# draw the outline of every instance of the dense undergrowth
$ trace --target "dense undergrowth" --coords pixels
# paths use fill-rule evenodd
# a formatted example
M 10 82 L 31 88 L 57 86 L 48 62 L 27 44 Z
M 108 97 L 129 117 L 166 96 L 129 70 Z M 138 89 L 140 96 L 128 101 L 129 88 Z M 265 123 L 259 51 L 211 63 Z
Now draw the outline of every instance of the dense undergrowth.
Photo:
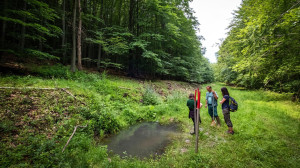
M 13 89 L 0 89 L 0 120 L 1 142 L 0 163 L 1 167 L 296 167 L 299 162 L 300 144 L 298 140 L 300 135 L 300 126 L 299 122 L 300 116 L 299 104 L 290 101 L 290 95 L 263 91 L 250 91 L 239 88 L 229 88 L 230 93 L 239 103 L 239 110 L 231 115 L 232 120 L 236 134 L 232 136 L 225 134 L 226 127 L 223 121 L 221 128 L 210 127 L 210 119 L 205 108 L 201 109 L 201 117 L 203 122 L 200 126 L 200 149 L 198 154 L 194 154 L 194 136 L 189 135 L 193 123 L 187 117 L 186 97 L 196 87 L 187 83 L 171 81 L 146 81 L 120 77 L 110 76 L 105 73 L 100 74 L 83 72 L 69 73 L 68 67 L 58 66 L 45 66 L 43 67 L 33 67 L 29 70 L 36 76 L 21 76 L 0 74 L 0 86 L 17 87 Z M 101 139 L 108 135 L 116 133 L 129 126 L 141 121 L 159 121 L 163 124 L 175 122 L 179 124 L 182 131 L 181 135 L 175 136 L 173 142 L 166 150 L 165 154 L 158 158 L 149 158 L 142 160 L 130 157 L 109 156 L 106 147 L 101 145 Z M 79 128 L 64 152 L 62 150 L 73 130 L 76 125 L 88 125 L 84 128 Z M 212 84 L 213 88 L 221 96 L 220 89 L 222 84 Z M 47 90 L 34 89 L 36 88 L 67 88 L 67 92 L 61 89 Z M 206 90 L 202 89 L 201 101 L 203 104 Z M 223 117 L 220 106 L 218 106 L 218 114 Z M 76 99 L 68 93 L 72 93 Z

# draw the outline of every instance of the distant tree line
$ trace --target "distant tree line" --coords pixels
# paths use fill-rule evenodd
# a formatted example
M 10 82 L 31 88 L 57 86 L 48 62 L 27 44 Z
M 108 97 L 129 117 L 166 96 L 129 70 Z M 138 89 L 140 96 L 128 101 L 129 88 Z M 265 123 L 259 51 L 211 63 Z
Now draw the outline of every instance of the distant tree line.
M 82 67 L 103 69 L 107 68 L 125 71 L 132 77 L 145 77 L 171 79 L 182 80 L 194 82 L 208 82 L 212 81 L 213 77 L 212 69 L 207 59 L 203 57 L 203 51 L 200 40 L 203 38 L 196 35 L 197 27 L 199 23 L 193 15 L 193 11 L 189 6 L 190 0 L 49 0 L 1 0 L 1 14 L 0 19 L 2 23 L 1 30 L 1 52 L 16 55 L 28 59 L 36 58 L 39 59 L 51 59 L 64 64 L 70 64 L 72 71 L 81 70 Z
M 230 30 L 226 39 L 222 43 L 218 55 L 218 62 L 215 69 L 216 80 L 248 87 L 249 88 L 264 88 L 284 92 L 293 92 L 300 95 L 300 6 L 300 0 L 243 0 L 240 8 L 235 13 L 234 18 L 230 26 Z

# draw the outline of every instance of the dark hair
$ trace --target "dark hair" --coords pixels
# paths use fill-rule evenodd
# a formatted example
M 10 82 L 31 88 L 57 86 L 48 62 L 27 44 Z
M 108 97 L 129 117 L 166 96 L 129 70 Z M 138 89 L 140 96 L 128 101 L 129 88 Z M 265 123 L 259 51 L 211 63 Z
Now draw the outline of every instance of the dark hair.
M 209 89 L 213 88 L 209 85 L 207 86 L 205 87 L 207 88 L 211 88 Z
M 194 98 L 194 94 L 191 93 L 189 96 L 189 99 Z
M 223 96 L 226 95 L 230 96 L 229 95 L 229 93 L 226 87 L 222 87 L 221 90 Z

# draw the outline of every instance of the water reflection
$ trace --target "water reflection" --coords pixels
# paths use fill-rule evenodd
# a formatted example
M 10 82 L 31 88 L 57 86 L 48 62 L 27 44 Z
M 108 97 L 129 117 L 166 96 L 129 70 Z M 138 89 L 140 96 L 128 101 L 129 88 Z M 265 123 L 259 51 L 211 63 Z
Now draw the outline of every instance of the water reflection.
M 158 123 L 150 122 L 145 123 L 141 123 L 133 126 L 126 130 L 121 131 L 118 135 L 113 136 L 105 140 L 104 144 L 108 145 L 108 150 L 112 152 L 121 156 L 136 156 L 140 158 L 147 157 L 151 155 L 161 155 L 164 151 L 165 148 L 170 142 L 172 135 L 178 133 L 177 127 L 175 124 L 171 125 L 161 125 Z

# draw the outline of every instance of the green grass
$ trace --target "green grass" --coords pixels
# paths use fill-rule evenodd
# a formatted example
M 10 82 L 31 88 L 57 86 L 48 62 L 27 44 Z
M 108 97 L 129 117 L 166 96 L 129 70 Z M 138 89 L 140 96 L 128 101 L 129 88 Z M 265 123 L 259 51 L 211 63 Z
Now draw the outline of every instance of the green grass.
M 282 94 L 260 90 L 256 91 L 250 91 L 242 88 L 228 87 L 231 96 L 235 98 L 239 105 L 238 111 L 230 114 L 234 127 L 235 135 L 226 135 L 227 127 L 224 122 L 220 104 L 217 109 L 222 122 L 222 128 L 210 127 L 211 120 L 205 107 L 201 108 L 201 117 L 203 122 L 200 126 L 199 154 L 194 152 L 195 136 L 188 134 L 192 129 L 192 122 L 188 117 L 188 110 L 186 106 L 186 101 L 189 93 L 193 93 L 196 86 L 184 82 L 166 81 L 146 81 L 110 76 L 106 74 L 92 74 L 80 72 L 71 75 L 65 67 L 58 66 L 53 68 L 49 67 L 49 71 L 38 68 L 34 70 L 36 76 L 0 76 L 0 86 L 54 88 L 66 88 L 79 99 L 74 99 L 62 90 L 48 91 L 21 89 L 1 89 L 0 117 L 1 140 L 0 167 L 152 167 L 297 167 L 300 160 L 300 112 L 299 103 L 290 102 L 291 94 Z M 177 122 L 183 132 L 174 136 L 172 143 L 161 157 L 157 158 L 140 159 L 127 157 L 109 156 L 106 151 L 106 147 L 99 144 L 102 138 L 108 135 L 113 134 L 137 122 L 158 120 L 163 124 Z M 82 128 L 77 131 L 64 153 L 61 151 L 72 132 L 75 125 L 84 125 L 88 124 L 88 128 Z M 211 84 L 213 89 L 217 91 L 220 100 L 222 96 L 220 90 L 223 84 Z M 203 105 L 206 91 L 203 86 L 201 98 Z M 146 103 L 143 99 L 148 99 Z M 185 142 L 190 139 L 190 143 Z

